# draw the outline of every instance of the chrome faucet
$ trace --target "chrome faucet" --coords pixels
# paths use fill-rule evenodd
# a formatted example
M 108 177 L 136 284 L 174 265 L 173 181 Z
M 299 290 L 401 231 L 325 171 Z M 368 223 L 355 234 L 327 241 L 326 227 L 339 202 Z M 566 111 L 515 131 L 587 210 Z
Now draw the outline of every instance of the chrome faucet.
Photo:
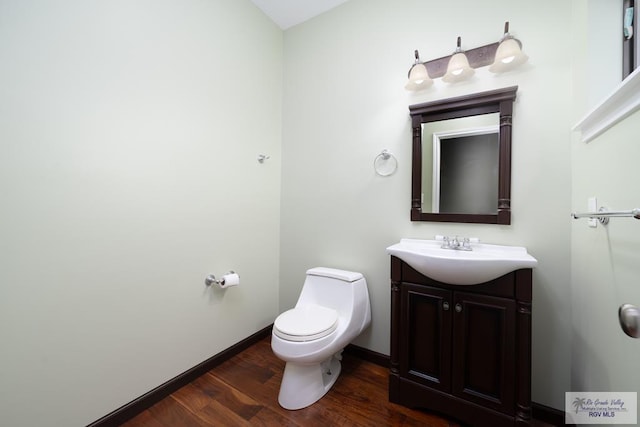
M 443 243 L 440 248 L 446 249 L 457 250 L 472 251 L 472 248 L 470 244 L 470 239 L 467 237 L 463 237 L 461 241 L 458 236 L 454 236 L 453 238 L 445 236 L 443 239 Z

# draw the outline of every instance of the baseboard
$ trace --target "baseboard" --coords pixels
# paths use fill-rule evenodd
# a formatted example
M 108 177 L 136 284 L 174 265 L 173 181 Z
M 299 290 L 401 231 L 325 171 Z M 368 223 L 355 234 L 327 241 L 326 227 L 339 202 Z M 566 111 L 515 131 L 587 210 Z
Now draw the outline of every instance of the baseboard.
M 358 346 L 350 344 L 344 350 L 346 354 L 350 354 L 354 356 L 364 360 L 389 369 L 390 363 L 390 356 L 380 353 Z
M 572 424 L 565 424 L 565 415 L 564 411 L 549 407 L 538 403 L 532 402 L 532 417 L 537 420 L 550 424 L 554 426 L 572 426 Z
M 177 376 L 109 414 L 90 424 L 86 427 L 116 427 L 122 424 L 171 394 L 204 374 L 220 364 L 238 354 L 249 347 L 270 335 L 273 325 L 269 325 L 256 333 Z

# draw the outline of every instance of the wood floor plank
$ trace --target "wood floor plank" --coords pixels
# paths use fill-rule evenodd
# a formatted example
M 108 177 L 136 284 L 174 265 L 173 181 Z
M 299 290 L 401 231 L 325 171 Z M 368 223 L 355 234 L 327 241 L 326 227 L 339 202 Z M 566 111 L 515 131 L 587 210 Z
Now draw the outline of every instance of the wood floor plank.
M 177 392 L 173 394 L 174 398 L 193 413 L 198 413 L 203 410 L 213 401 L 225 406 L 245 420 L 251 419 L 263 406 L 249 396 L 243 393 L 232 386 L 207 373 Z
M 121 425 L 124 427 L 134 427 L 138 426 L 153 427 L 166 427 L 166 425 L 157 419 L 152 414 L 149 410 L 145 410 L 130 420 Z
M 173 398 L 191 411 L 195 413 L 207 406 L 211 401 L 217 399 L 217 390 L 211 391 L 205 386 L 207 381 L 207 375 L 203 375 L 191 383 L 183 387 L 172 394 Z
M 288 427 L 305 427 L 305 425 L 299 423 L 292 419 L 286 414 L 282 413 L 269 407 L 265 407 L 255 415 L 251 420 L 251 425 L 259 427 L 285 426 Z
M 190 411 L 183 406 L 171 396 L 169 396 L 154 405 L 150 408 L 148 410 L 155 420 L 159 421 L 164 427 L 206 427 L 211 425 L 202 421 Z M 131 424 L 134 425 L 142 426 L 145 424 Z
M 216 385 L 221 391 L 220 397 L 215 398 L 218 402 L 232 410 L 246 420 L 249 420 L 254 417 L 256 413 L 260 411 L 264 406 L 247 394 L 224 382 L 212 375 L 207 375 L 211 385 Z
M 223 402 L 215 400 L 203 408 L 196 414 L 200 421 L 204 422 L 208 426 L 227 426 L 231 427 L 242 426 L 251 426 L 252 424 L 246 419 L 231 408 L 225 406 Z
M 263 366 L 257 365 L 254 359 L 245 357 L 239 355 L 222 364 L 210 374 L 231 385 L 237 389 L 246 393 L 254 399 L 258 401 L 277 402 L 277 396 L 284 368 L 284 363 L 276 360 L 272 361 L 268 361 L 269 365 Z

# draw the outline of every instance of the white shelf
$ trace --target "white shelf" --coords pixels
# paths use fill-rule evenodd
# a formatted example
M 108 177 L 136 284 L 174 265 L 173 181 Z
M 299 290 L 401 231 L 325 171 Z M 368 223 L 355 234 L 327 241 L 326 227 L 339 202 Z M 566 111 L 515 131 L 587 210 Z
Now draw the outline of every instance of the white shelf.
M 639 109 L 640 109 L 640 68 L 638 68 L 625 79 L 613 92 L 613 93 L 591 111 L 578 123 L 572 129 L 580 132 L 582 141 L 586 143 L 600 135 L 613 126 Z

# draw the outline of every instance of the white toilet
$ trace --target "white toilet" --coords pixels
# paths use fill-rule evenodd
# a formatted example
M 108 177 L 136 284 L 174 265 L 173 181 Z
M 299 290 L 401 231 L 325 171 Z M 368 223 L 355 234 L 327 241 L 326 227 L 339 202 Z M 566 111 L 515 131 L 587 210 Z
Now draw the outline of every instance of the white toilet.
M 303 288 L 295 307 L 279 315 L 274 322 L 271 346 L 276 356 L 286 362 L 278 399 L 280 405 L 285 409 L 294 410 L 309 406 L 325 395 L 335 382 L 341 370 L 341 351 L 371 323 L 371 315 L 369 297 L 365 277 L 360 273 L 328 268 L 319 267 L 308 270 Z

